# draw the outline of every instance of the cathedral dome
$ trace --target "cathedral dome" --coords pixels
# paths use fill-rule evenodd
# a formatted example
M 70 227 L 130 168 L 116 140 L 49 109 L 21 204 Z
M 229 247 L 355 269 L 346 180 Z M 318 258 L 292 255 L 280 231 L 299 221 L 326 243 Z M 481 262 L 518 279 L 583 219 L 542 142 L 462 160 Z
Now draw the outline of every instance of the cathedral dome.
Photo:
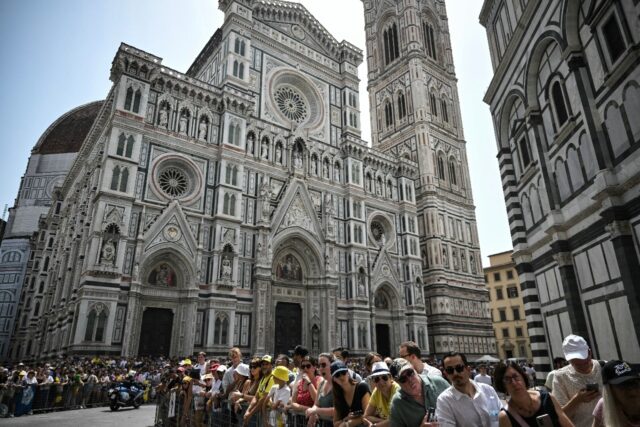
M 95 101 L 78 107 L 67 112 L 50 125 L 40 138 L 32 151 L 33 154 L 52 154 L 71 153 L 78 152 L 83 142 L 95 120 L 102 106 L 104 101 Z

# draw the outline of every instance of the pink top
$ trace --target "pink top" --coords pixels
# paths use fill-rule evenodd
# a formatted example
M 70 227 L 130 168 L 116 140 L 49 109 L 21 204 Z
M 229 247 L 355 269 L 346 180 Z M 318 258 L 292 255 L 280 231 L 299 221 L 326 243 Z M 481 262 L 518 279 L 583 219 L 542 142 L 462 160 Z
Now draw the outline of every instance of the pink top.
M 298 382 L 296 403 L 303 406 L 312 407 L 314 403 L 311 397 L 309 390 L 304 388 L 305 382 L 302 378 Z M 321 376 L 316 376 L 313 381 L 315 387 L 318 388 L 318 385 L 322 378 Z

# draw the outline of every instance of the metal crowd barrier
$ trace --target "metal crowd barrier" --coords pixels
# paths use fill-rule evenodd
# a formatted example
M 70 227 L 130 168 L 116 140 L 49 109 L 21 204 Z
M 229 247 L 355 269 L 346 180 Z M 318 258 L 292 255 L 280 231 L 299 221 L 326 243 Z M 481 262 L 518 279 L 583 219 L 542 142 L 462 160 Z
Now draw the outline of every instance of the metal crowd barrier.
M 178 388 L 177 388 L 158 395 L 155 420 L 155 426 L 170 427 L 241 427 L 245 425 L 249 427 L 308 427 L 308 421 L 303 414 L 295 414 L 278 411 L 276 417 L 268 411 L 264 413 L 256 413 L 247 424 L 243 424 L 244 420 L 244 413 L 247 408 L 243 407 L 239 412 L 235 412 L 229 401 L 221 401 L 218 408 L 212 408 L 201 411 L 196 411 L 192 402 L 185 402 L 181 396 Z M 314 427 L 322 427 L 328 423 L 317 423 Z
M 16 416 L 47 412 L 105 406 L 109 406 L 108 389 L 111 384 L 60 384 L 53 383 L 24 386 L 7 386 L 0 389 L 0 417 L 12 414 Z M 145 403 L 153 401 L 154 394 L 148 385 L 145 392 Z

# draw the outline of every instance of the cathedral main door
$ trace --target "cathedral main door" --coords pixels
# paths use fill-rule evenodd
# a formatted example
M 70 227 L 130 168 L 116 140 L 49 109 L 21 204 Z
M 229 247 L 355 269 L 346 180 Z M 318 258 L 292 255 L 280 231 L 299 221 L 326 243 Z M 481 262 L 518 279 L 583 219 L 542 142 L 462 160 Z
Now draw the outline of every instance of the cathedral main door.
M 173 313 L 171 309 L 152 308 L 148 308 L 144 311 L 140 336 L 139 351 L 139 356 L 169 356 L 170 350 L 173 319 Z
M 275 355 L 282 354 L 287 354 L 294 349 L 297 344 L 302 344 L 302 310 L 300 304 L 278 302 L 276 306 L 274 349 Z
M 385 324 L 376 324 L 375 328 L 376 330 L 376 336 L 377 352 L 383 356 L 391 356 L 390 339 L 389 325 Z

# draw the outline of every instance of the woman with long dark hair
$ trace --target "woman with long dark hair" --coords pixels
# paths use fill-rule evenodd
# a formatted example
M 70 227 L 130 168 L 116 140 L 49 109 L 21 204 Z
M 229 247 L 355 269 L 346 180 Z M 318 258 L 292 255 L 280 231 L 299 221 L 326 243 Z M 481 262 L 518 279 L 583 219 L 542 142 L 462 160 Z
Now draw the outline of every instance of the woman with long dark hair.
M 495 390 L 509 395 L 507 405 L 499 415 L 499 427 L 519 427 L 528 426 L 535 427 L 539 426 L 537 417 L 546 417 L 554 427 L 574 427 L 573 423 L 568 418 L 555 398 L 545 390 L 529 389 L 529 380 L 525 371 L 515 362 L 510 361 L 506 364 L 500 364 L 495 370 Z
M 334 406 L 333 405 L 333 384 L 331 374 L 331 363 L 335 360 L 333 354 L 329 353 L 321 353 L 318 358 L 318 368 L 322 381 L 318 384 L 317 395 L 314 405 L 306 411 L 306 416 L 308 420 L 308 427 L 314 427 L 318 422 L 320 427 L 333 427 Z
M 331 364 L 331 373 L 333 382 L 334 418 L 334 427 L 353 427 L 362 425 L 364 422 L 364 411 L 369 403 L 370 393 L 369 385 L 363 381 L 358 383 L 350 376 L 348 368 L 342 361 L 338 360 Z

